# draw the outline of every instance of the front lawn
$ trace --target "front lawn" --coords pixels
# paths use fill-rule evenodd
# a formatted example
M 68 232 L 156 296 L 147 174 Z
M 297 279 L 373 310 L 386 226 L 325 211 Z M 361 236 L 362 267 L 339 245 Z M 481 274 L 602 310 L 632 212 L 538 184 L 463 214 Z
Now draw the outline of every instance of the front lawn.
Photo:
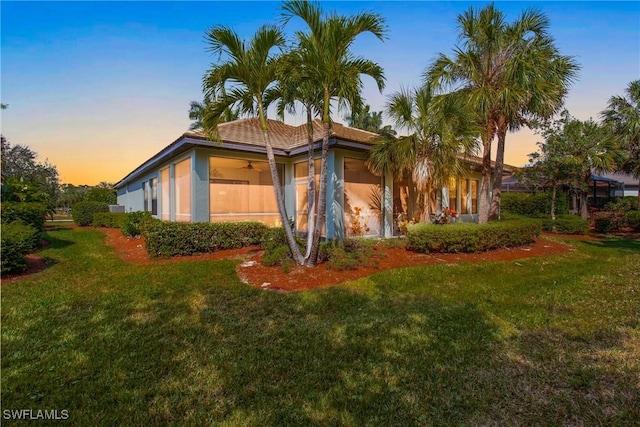
M 242 284 L 235 275 L 235 261 L 189 261 L 143 265 L 126 264 L 118 259 L 99 230 L 58 228 L 47 236 L 52 243 L 40 253 L 50 265 L 47 270 L 2 286 L 2 409 L 66 409 L 72 425 L 400 425 L 637 425 L 640 415 L 640 240 L 570 241 L 576 250 L 567 254 L 508 262 L 417 267 L 391 270 L 339 286 L 291 294 L 265 291 Z

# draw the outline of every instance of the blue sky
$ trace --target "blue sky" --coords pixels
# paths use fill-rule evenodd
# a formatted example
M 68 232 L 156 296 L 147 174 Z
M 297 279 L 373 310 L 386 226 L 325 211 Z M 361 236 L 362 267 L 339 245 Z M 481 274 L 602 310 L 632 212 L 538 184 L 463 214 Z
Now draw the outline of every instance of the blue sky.
M 262 24 L 278 22 L 281 2 L 15 2 L 1 1 L 1 100 L 10 106 L 1 113 L 2 134 L 12 143 L 27 145 L 57 166 L 63 182 L 95 184 L 101 181 L 117 181 L 138 165 L 180 136 L 190 125 L 187 113 L 190 100 L 201 100 L 201 78 L 214 58 L 205 49 L 204 34 L 207 28 L 221 24 L 231 27 L 246 39 Z M 596 118 L 613 94 L 622 94 L 629 81 L 640 78 L 640 2 L 496 2 L 497 7 L 505 12 L 509 21 L 516 19 L 523 9 L 533 7 L 542 10 L 550 18 L 550 30 L 562 54 L 574 56 L 582 68 L 566 99 L 566 106 L 573 115 L 581 119 Z M 402 87 L 418 85 L 423 72 L 439 52 L 450 54 L 457 41 L 456 17 L 471 6 L 482 7 L 488 2 L 441 2 L 395 1 L 391 2 L 322 2 L 324 10 L 351 13 L 364 10 L 378 12 L 387 18 L 388 40 L 382 43 L 369 34 L 358 40 L 353 51 L 383 65 L 387 79 L 385 91 L 380 95 L 372 81 L 365 80 L 364 96 L 374 110 L 383 110 L 386 96 Z M 517 165 L 526 163 L 526 154 L 535 150 L 536 136 L 525 130 L 507 138 L 506 162 Z M 289 34 L 301 24 L 294 21 L 285 31 Z M 299 123 L 302 119 L 291 117 L 288 122 Z M 342 122 L 342 112 L 333 118 Z

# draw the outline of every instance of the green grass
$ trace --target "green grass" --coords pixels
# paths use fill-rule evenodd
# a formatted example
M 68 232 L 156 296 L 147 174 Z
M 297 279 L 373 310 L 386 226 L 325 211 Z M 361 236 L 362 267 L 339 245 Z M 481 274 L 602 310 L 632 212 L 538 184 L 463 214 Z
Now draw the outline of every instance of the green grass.
M 386 425 L 637 425 L 640 418 L 640 241 L 613 238 L 600 242 L 570 242 L 577 249 L 569 254 L 510 262 L 432 266 L 391 270 L 335 287 L 299 293 L 279 293 L 251 288 L 238 281 L 233 261 L 199 261 L 138 265 L 123 264 L 105 244 L 101 231 L 58 229 L 48 233 L 52 244 L 41 253 L 51 264 L 46 271 L 2 286 L 2 409 L 68 409 L 72 425 Z

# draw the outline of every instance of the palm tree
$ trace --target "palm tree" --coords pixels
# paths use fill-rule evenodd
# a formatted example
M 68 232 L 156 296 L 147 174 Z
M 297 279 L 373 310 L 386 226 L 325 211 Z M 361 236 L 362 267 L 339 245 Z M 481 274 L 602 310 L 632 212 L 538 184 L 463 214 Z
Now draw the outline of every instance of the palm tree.
M 492 216 L 499 214 L 500 192 L 506 136 L 508 130 L 516 130 L 532 117 L 545 118 L 552 116 L 560 108 L 568 87 L 578 69 L 572 58 L 560 55 L 547 31 L 548 19 L 539 11 L 526 11 L 512 24 L 506 23 L 504 14 L 492 4 L 480 10 L 469 9 L 457 18 L 462 46 L 456 48 L 455 56 L 451 58 L 441 54 L 427 72 L 427 77 L 438 89 L 453 88 L 456 94 L 463 97 L 477 114 L 479 123 L 483 129 L 481 136 L 483 147 L 482 179 L 479 201 L 479 222 L 484 224 Z M 492 139 L 498 135 L 498 146 L 494 175 L 492 209 L 489 211 L 489 183 L 491 175 L 491 151 Z
M 460 157 L 461 153 L 471 154 L 476 148 L 477 141 L 475 137 L 477 130 L 472 124 L 463 104 L 455 97 L 435 96 L 430 85 L 426 84 L 420 88 L 411 90 L 403 89 L 390 96 L 386 107 L 387 115 L 392 119 L 399 130 L 406 131 L 410 135 L 397 138 L 386 138 L 374 146 L 367 163 L 370 169 L 375 173 L 382 174 L 390 172 L 397 178 L 406 173 L 411 173 L 412 179 L 422 196 L 422 209 L 421 222 L 430 222 L 431 203 L 434 190 L 445 185 L 451 177 L 460 176 L 466 171 L 465 164 Z
M 384 19 L 379 15 L 371 13 L 361 13 L 347 17 L 335 14 L 324 16 L 318 3 L 299 0 L 285 2 L 283 6 L 285 24 L 293 17 L 301 18 L 308 26 L 309 32 L 296 31 L 296 49 L 299 53 L 299 61 L 297 65 L 303 78 L 318 85 L 322 92 L 322 100 L 320 104 L 323 130 L 322 154 L 318 206 L 311 250 L 306 264 L 313 267 L 316 263 L 321 230 L 325 220 L 327 173 L 327 158 L 329 138 L 331 126 L 331 102 L 337 99 L 338 107 L 348 104 L 357 105 L 361 89 L 360 74 L 369 75 L 375 80 L 380 90 L 384 88 L 384 77 L 382 68 L 377 64 L 362 57 L 354 56 L 350 49 L 358 35 L 369 32 L 382 41 L 385 35 Z
M 305 112 L 306 122 L 308 157 L 307 210 L 307 239 L 305 259 L 309 257 L 312 245 L 315 213 L 315 197 L 316 193 L 315 184 L 314 134 L 313 118 L 319 114 L 319 105 L 321 105 L 322 95 L 320 88 L 313 82 L 304 78 L 296 64 L 300 63 L 298 51 L 294 50 L 283 57 L 278 84 L 267 92 L 268 103 L 275 103 L 278 116 L 284 121 L 285 110 L 293 115 L 296 111 L 296 103 L 301 104 Z
M 190 101 L 189 115 L 189 119 L 193 121 L 188 130 L 194 130 L 203 129 L 206 127 L 204 121 L 205 117 L 210 117 L 207 113 L 207 109 L 212 108 L 213 101 L 210 96 L 205 96 L 202 102 L 194 101 Z M 220 122 L 229 122 L 238 119 L 240 115 L 239 109 L 226 108 L 220 118 L 219 117 Z M 220 94 L 216 94 L 215 99 L 223 98 L 226 94 L 224 88 L 221 87 Z
M 626 97 L 622 96 L 614 96 L 610 98 L 607 108 L 601 113 L 605 124 L 608 125 L 613 135 L 619 142 L 621 147 L 626 154 L 625 159 L 621 165 L 621 170 L 631 175 L 640 180 L 640 80 L 635 80 L 630 83 L 626 89 Z M 638 209 L 640 209 L 640 184 L 639 182 L 638 197 Z
M 265 146 L 275 194 L 281 220 L 294 261 L 300 265 L 304 260 L 295 240 L 287 215 L 283 196 L 281 191 L 275 158 L 271 142 L 266 112 L 265 97 L 268 90 L 276 81 L 280 58 L 272 53 L 273 48 L 282 48 L 286 41 L 280 29 L 270 25 L 266 25 L 258 29 L 248 44 L 241 40 L 232 29 L 222 26 L 216 26 L 209 30 L 206 36 L 210 51 L 220 56 L 220 60 L 214 64 L 204 77 L 203 84 L 205 96 L 213 100 L 211 108 L 206 110 L 204 121 L 205 131 L 217 139 L 217 125 L 223 121 L 225 110 L 236 105 L 242 112 L 254 114 L 258 116 Z M 223 96 L 215 97 L 229 85 Z

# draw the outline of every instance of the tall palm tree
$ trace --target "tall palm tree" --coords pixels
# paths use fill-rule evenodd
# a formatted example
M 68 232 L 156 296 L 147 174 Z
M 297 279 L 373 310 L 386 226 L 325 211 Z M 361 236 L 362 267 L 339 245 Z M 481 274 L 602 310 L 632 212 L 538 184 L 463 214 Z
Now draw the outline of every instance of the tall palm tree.
M 461 153 L 471 154 L 475 150 L 477 143 L 475 136 L 477 131 L 459 98 L 452 97 L 436 96 L 429 84 L 416 89 L 402 89 L 389 97 L 386 108 L 387 115 L 392 119 L 397 129 L 408 132 L 408 136 L 384 139 L 374 146 L 367 163 L 371 170 L 379 174 L 390 172 L 397 177 L 409 172 L 422 197 L 421 222 L 430 222 L 431 204 L 434 190 L 445 185 L 451 177 L 462 176 L 466 170 L 465 164 L 460 157 Z
M 333 14 L 325 17 L 318 3 L 298 0 L 283 3 L 283 16 L 285 23 L 294 16 L 302 19 L 308 27 L 309 32 L 297 31 L 295 35 L 296 39 L 296 48 L 299 52 L 298 68 L 305 79 L 316 83 L 322 90 L 321 114 L 323 126 L 323 136 L 320 180 L 316 220 L 310 255 L 305 264 L 312 266 L 316 265 L 321 230 L 325 220 L 327 175 L 327 158 L 329 138 L 331 126 L 331 111 L 332 101 L 337 100 L 338 107 L 348 104 L 357 104 L 362 86 L 360 75 L 369 75 L 375 80 L 380 90 L 384 88 L 384 77 L 382 68 L 377 64 L 362 57 L 355 56 L 351 51 L 351 47 L 358 36 L 368 32 L 383 41 L 386 31 L 383 18 L 379 15 L 371 13 L 360 13 L 349 17 Z
M 506 23 L 504 14 L 492 4 L 480 10 L 471 8 L 457 18 L 462 46 L 456 48 L 453 59 L 441 54 L 426 73 L 428 79 L 440 89 L 450 88 L 459 96 L 464 97 L 477 114 L 478 120 L 483 129 L 481 136 L 483 147 L 482 179 L 479 201 L 479 222 L 483 223 L 499 213 L 500 195 L 506 135 L 509 130 L 515 130 L 528 123 L 529 117 L 546 118 L 556 113 L 561 106 L 568 87 L 576 74 L 578 67 L 571 57 L 560 55 L 551 36 L 547 33 L 548 21 L 545 15 L 537 11 L 526 11 L 512 24 Z M 499 136 L 494 174 L 492 210 L 489 210 L 489 183 L 491 176 L 491 146 L 495 135 Z
M 631 175 L 640 180 L 640 80 L 635 80 L 630 83 L 626 89 L 626 96 L 614 96 L 610 98 L 607 108 L 601 113 L 604 123 L 608 125 L 613 135 L 619 142 L 621 147 L 626 154 L 625 158 L 621 165 L 621 170 Z M 638 196 L 638 209 L 640 209 L 640 183 L 639 181 Z
M 312 245 L 315 223 L 315 197 L 316 193 L 315 180 L 314 135 L 313 120 L 319 113 L 322 97 L 322 92 L 319 86 L 313 82 L 304 78 L 297 66 L 299 64 L 298 51 L 294 50 L 283 57 L 281 65 L 278 84 L 268 91 L 267 98 L 269 103 L 275 103 L 278 116 L 284 121 L 285 111 L 294 114 L 296 110 L 296 104 L 302 104 L 306 117 L 306 123 L 308 158 L 307 209 L 307 241 L 305 259 L 309 257 Z
M 284 46 L 285 39 L 280 29 L 270 25 L 266 25 L 258 29 L 248 44 L 241 40 L 235 32 L 228 27 L 217 26 L 208 31 L 206 38 L 211 52 L 220 56 L 220 60 L 209 69 L 203 80 L 204 95 L 214 101 L 206 113 L 204 122 L 206 131 L 217 139 L 217 126 L 224 118 L 224 113 L 229 107 L 236 106 L 243 112 L 257 115 L 260 125 L 265 146 L 276 199 L 281 219 L 294 260 L 297 264 L 302 264 L 304 260 L 295 240 L 287 215 L 279 179 L 273 148 L 271 142 L 266 112 L 265 97 L 268 90 L 276 82 L 279 57 L 273 54 L 273 50 Z M 226 91 L 223 96 L 215 98 L 217 94 L 222 93 L 223 89 Z

